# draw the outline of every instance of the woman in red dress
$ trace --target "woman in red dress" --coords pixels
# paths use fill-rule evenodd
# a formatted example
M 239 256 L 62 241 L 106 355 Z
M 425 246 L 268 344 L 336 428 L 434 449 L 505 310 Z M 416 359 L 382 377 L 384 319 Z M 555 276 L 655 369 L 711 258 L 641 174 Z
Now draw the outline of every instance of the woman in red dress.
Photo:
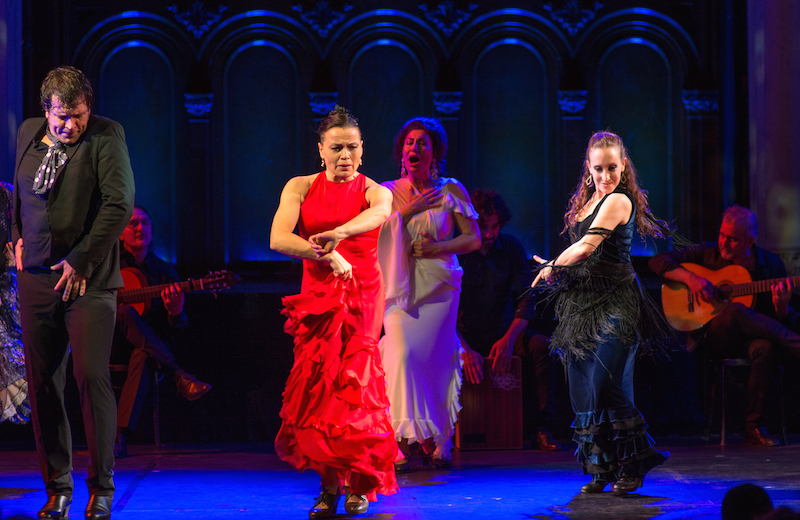
M 323 489 L 309 513 L 310 518 L 324 518 L 335 514 L 340 494 L 346 494 L 345 509 L 350 514 L 365 512 L 378 493 L 393 494 L 397 489 L 393 463 L 397 450 L 388 410 L 385 379 L 378 349 L 384 306 L 384 289 L 382 275 L 377 259 L 377 241 L 380 227 L 391 212 L 391 192 L 359 172 L 363 144 L 357 121 L 344 109 L 337 106 L 320 124 L 318 145 L 324 171 L 314 174 L 292 178 L 284 187 L 271 230 L 270 247 L 275 251 L 304 260 L 301 294 L 283 298 L 284 313 L 288 318 L 286 330 L 294 336 L 294 361 L 283 396 L 282 425 L 275 442 L 277 455 L 300 470 L 313 469 L 321 475 Z

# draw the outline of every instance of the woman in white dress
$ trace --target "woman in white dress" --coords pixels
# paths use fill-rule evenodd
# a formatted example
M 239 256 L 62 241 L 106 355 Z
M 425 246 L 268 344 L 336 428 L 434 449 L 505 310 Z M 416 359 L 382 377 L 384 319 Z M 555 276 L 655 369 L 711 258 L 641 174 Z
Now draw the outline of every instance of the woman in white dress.
M 456 255 L 474 251 L 481 246 L 478 216 L 463 185 L 457 179 L 440 176 L 447 150 L 447 136 L 441 124 L 437 119 L 420 117 L 407 121 L 395 139 L 394 156 L 400 164 L 400 179 L 383 183 L 393 193 L 392 214 L 382 227 L 379 243 L 379 257 L 386 284 L 385 334 L 379 345 L 385 371 L 392 423 L 402 454 L 395 463 L 398 472 L 408 469 L 409 445 L 419 441 L 424 459 L 439 467 L 449 467 L 455 422 L 460 409 L 459 396 L 461 385 L 462 348 L 456 332 L 456 325 L 462 274 Z

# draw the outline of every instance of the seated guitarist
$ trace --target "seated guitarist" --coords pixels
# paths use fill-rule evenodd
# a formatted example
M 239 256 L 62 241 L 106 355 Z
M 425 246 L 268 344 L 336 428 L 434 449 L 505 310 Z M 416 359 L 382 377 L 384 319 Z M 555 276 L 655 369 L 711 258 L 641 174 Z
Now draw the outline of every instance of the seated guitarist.
M 131 305 L 121 304 L 117 310 L 115 333 L 111 359 L 129 364 L 126 380 L 122 389 L 117 414 L 117 436 L 115 444 L 115 454 L 118 458 L 127 456 L 127 439 L 135 430 L 141 408 L 150 390 L 149 373 L 145 369 L 147 363 L 155 363 L 175 383 L 178 393 L 191 401 L 199 398 L 210 390 L 211 386 L 194 378 L 178 366 L 170 349 L 174 333 L 186 326 L 188 320 L 183 312 L 184 294 L 178 283 L 179 279 L 173 266 L 157 257 L 149 248 L 152 237 L 152 229 L 150 217 L 144 208 L 137 205 L 121 237 L 120 266 L 138 269 L 146 277 L 147 285 L 173 284 L 161 292 L 161 298 L 153 298 L 149 311 L 144 317 Z
M 699 344 L 709 358 L 749 357 L 751 364 L 746 415 L 745 442 L 753 445 L 774 446 L 780 443 L 766 431 L 763 414 L 768 388 L 775 374 L 778 357 L 789 353 L 800 360 L 800 337 L 796 332 L 796 316 L 790 304 L 793 286 L 780 257 L 755 245 L 757 230 L 757 220 L 754 212 L 740 206 L 733 206 L 724 211 L 717 244 L 705 243 L 679 251 L 662 252 L 649 259 L 649 267 L 664 279 L 684 283 L 693 301 L 719 302 L 713 282 L 682 267 L 682 263 L 693 263 L 714 271 L 733 265 L 738 265 L 746 269 L 753 281 L 775 279 L 783 279 L 770 286 L 768 291 L 756 295 L 755 304 L 752 309 L 738 302 L 729 303 L 705 325 L 689 334 L 688 345 L 690 350 Z

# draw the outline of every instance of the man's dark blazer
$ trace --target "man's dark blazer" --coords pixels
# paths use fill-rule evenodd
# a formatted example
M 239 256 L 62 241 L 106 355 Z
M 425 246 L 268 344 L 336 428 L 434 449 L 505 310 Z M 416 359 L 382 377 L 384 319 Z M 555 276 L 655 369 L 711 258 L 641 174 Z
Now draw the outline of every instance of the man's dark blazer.
M 27 265 L 25 253 L 29 245 L 50 248 L 50 266 L 64 259 L 80 274 L 87 278 L 87 289 L 107 289 L 124 286 L 119 270 L 119 237 L 128 223 L 133 210 L 135 190 L 134 179 L 122 126 L 107 118 L 91 116 L 87 128 L 76 146 L 67 146 L 68 162 L 58 170 L 47 201 L 50 230 L 50 236 L 41 236 L 33 230 L 27 232 L 23 227 L 25 205 L 21 203 L 21 197 L 33 197 L 30 186 L 20 186 L 19 169 L 24 155 L 34 138 L 40 138 L 45 134 L 46 118 L 32 118 L 24 121 L 18 130 L 14 183 L 15 188 L 12 221 L 12 239 L 15 245 L 18 238 L 23 237 L 23 268 L 49 266 Z

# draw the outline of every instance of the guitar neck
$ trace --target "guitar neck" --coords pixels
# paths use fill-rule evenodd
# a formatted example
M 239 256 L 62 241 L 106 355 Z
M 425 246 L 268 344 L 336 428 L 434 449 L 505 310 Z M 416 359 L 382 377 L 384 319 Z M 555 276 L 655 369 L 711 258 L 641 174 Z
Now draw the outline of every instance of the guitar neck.
M 751 282 L 731 285 L 725 288 L 724 295 L 726 298 L 730 298 L 755 294 L 763 292 L 767 292 L 771 291 L 771 286 L 787 279 L 788 278 L 775 278 L 777 279 L 762 280 Z M 792 277 L 788 277 L 793 285 L 800 283 L 800 276 L 794 276 Z
M 163 285 L 150 286 L 132 289 L 123 289 L 118 291 L 118 300 L 122 303 L 133 303 L 142 302 L 153 298 L 160 297 L 161 292 L 174 284 L 161 284 Z M 178 283 L 183 292 L 189 292 L 203 290 L 204 283 L 203 279 L 195 280 L 189 280 Z

